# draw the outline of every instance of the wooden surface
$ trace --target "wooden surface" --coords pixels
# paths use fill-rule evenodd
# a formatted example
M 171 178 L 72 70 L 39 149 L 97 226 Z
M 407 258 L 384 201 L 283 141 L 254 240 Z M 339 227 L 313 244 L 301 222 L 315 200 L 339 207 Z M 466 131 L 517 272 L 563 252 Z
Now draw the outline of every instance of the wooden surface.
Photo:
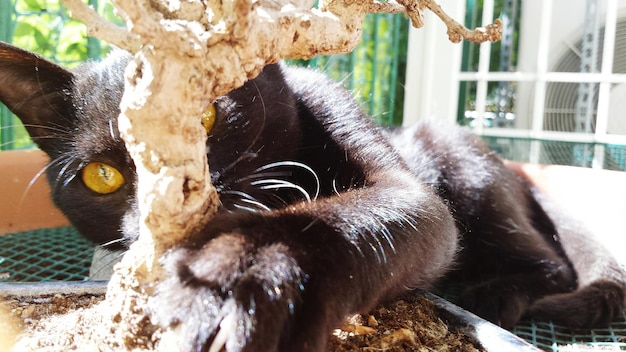
M 0 152 L 0 234 L 31 230 L 41 228 L 66 226 L 70 223 L 53 204 L 50 198 L 50 191 L 44 174 L 35 180 L 35 176 L 44 168 L 48 161 L 48 157 L 42 152 L 38 150 L 25 150 L 23 151 L 6 151 Z

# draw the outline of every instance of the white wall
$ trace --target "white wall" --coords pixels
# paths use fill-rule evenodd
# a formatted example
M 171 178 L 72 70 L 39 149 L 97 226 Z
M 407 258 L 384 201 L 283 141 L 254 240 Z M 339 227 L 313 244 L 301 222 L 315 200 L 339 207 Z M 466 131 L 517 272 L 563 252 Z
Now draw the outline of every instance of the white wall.
M 457 107 L 459 86 L 457 76 L 461 63 L 462 45 L 449 42 L 444 23 L 431 12 L 427 10 L 425 14 L 424 27 L 420 29 L 411 28 L 409 35 L 409 45 L 407 61 L 407 75 L 405 87 L 404 117 L 403 124 L 410 125 L 422 119 L 435 119 L 455 121 Z M 465 13 L 465 1 L 453 0 L 440 0 L 439 3 L 446 13 L 463 24 Z

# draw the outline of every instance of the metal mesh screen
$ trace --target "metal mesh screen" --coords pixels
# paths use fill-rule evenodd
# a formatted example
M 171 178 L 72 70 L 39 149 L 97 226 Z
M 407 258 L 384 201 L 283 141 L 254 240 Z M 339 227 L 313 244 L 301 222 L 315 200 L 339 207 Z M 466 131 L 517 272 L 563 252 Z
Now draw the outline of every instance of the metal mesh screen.
M 602 160 L 601 164 L 602 169 L 623 171 L 626 170 L 626 146 L 622 145 L 600 144 L 553 141 L 545 141 L 529 139 L 501 137 L 483 136 L 483 140 L 488 144 L 490 148 L 506 159 L 516 161 L 545 164 L 568 165 L 587 167 L 592 167 L 594 161 Z M 595 156 L 600 153 L 599 157 Z M 535 150 L 534 154 L 531 150 Z
M 613 321 L 608 328 L 588 330 L 590 329 L 573 329 L 547 322 L 530 320 L 521 320 L 515 328 L 511 332 L 544 351 L 553 352 L 564 352 L 575 351 L 579 352 L 598 351 L 626 351 L 626 309 L 621 316 Z M 460 295 L 464 288 L 465 283 L 460 282 L 440 288 L 435 293 L 441 297 L 454 303 L 459 301 Z
M 94 246 L 82 237 L 72 227 L 44 229 L 0 236 L 0 282 L 49 281 L 57 280 L 74 281 L 87 280 Z M 585 330 L 573 330 L 546 322 L 524 321 L 514 328 L 513 333 L 545 351 L 557 352 L 576 351 L 612 350 L 617 351 L 626 350 L 626 310 L 622 316 L 605 329 Z M 438 292 L 444 298 L 453 302 L 462 288 L 460 287 L 445 288 L 445 294 Z
M 574 330 L 558 326 L 548 322 L 539 322 L 527 321 L 520 324 L 514 328 L 513 333 L 524 339 L 535 346 L 543 350 L 556 352 L 575 351 L 611 350 L 615 351 L 626 350 L 626 317 L 622 316 L 619 320 L 614 321 L 607 329 L 595 329 L 591 331 L 585 330 Z
M 80 236 L 76 230 L 70 227 L 63 227 L 8 234 L 0 236 L 0 282 L 29 282 L 52 281 L 80 281 L 87 280 L 93 251 L 93 244 Z

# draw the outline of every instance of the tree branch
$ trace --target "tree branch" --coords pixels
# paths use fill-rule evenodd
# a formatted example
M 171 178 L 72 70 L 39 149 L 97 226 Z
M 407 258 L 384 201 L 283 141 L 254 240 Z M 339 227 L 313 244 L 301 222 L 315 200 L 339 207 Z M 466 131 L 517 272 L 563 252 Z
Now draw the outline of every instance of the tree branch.
M 88 35 L 105 41 L 134 53 L 140 48 L 142 44 L 138 37 L 132 34 L 125 29 L 114 24 L 104 19 L 89 6 L 80 0 L 62 0 L 63 5 L 70 11 L 70 17 L 86 24 Z
M 447 33 L 451 42 L 458 43 L 463 39 L 478 43 L 482 43 L 488 41 L 498 41 L 501 39 L 502 29 L 502 22 L 498 19 L 495 20 L 493 24 L 488 25 L 485 27 L 479 27 L 474 30 L 470 30 L 453 19 L 448 15 L 443 10 L 434 0 L 422 0 L 425 4 L 425 6 L 438 16 L 446 25 L 448 29 Z

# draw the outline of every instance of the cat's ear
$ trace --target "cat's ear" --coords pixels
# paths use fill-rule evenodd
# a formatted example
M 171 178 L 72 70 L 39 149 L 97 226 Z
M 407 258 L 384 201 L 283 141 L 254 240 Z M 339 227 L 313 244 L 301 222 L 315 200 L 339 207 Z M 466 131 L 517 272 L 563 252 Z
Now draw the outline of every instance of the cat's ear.
M 62 67 L 35 54 L 2 42 L 0 42 L 0 101 L 4 104 L 20 118 L 34 141 L 45 151 L 50 151 L 54 149 L 54 144 L 59 142 L 53 138 L 58 132 L 70 130 L 73 122 L 73 104 L 71 98 L 73 74 Z

